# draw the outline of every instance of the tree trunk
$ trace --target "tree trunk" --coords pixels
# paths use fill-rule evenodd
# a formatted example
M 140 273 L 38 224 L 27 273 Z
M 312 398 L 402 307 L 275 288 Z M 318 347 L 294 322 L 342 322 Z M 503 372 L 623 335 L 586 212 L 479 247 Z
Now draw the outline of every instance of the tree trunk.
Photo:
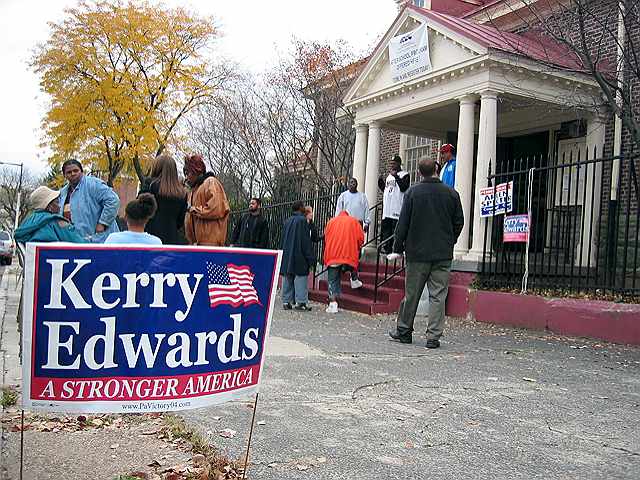
M 133 159 L 133 164 L 138 178 L 140 183 L 143 184 L 145 179 L 145 175 L 143 170 L 142 169 L 141 165 L 140 160 L 137 154 L 136 154 Z

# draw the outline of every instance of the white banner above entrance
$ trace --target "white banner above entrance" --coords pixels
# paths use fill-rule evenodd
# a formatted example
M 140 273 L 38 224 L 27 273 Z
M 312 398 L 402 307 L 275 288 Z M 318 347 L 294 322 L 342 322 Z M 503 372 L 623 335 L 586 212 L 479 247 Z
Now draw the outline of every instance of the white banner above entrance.
M 403 81 L 432 70 L 432 66 L 430 60 L 427 28 L 426 24 L 422 24 L 420 27 L 404 34 L 393 37 L 389 43 L 389 58 L 392 78 L 394 82 L 398 82 Z

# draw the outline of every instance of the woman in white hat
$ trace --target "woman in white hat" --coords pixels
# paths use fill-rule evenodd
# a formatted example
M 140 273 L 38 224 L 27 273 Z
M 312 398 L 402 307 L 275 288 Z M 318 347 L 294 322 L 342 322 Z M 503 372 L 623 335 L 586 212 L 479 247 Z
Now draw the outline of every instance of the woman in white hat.
M 20 243 L 35 242 L 61 242 L 84 243 L 86 242 L 78 233 L 73 225 L 64 217 L 58 214 L 59 210 L 59 204 L 58 202 L 59 192 L 51 189 L 45 186 L 40 186 L 32 192 L 29 198 L 31 206 L 35 209 L 22 223 L 17 229 L 15 233 L 15 240 Z

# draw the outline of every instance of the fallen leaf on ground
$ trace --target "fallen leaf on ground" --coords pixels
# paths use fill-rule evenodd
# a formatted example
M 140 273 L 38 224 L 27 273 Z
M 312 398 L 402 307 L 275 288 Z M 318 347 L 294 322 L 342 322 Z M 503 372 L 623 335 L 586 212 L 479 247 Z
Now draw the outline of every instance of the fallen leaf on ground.
M 132 477 L 137 479 L 148 480 L 150 475 L 144 472 L 133 472 L 127 475 L 130 477 Z

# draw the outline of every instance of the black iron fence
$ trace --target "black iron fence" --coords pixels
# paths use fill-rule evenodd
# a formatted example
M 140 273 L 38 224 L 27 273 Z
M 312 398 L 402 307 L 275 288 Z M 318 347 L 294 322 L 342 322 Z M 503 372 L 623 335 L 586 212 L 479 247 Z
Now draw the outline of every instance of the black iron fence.
M 314 248 L 318 261 L 322 261 L 322 255 L 324 244 L 324 229 L 328 220 L 334 216 L 337 200 L 340 193 L 331 193 L 317 192 L 314 194 L 307 194 L 303 196 L 286 201 L 272 204 L 265 202 L 262 207 L 262 213 L 269 226 L 270 241 L 269 247 L 275 249 L 280 249 L 282 246 L 282 238 L 283 226 L 286 220 L 293 214 L 292 205 L 296 200 L 301 200 L 305 205 L 313 207 L 314 217 L 314 225 L 316 226 L 319 238 L 318 242 L 314 243 Z M 227 238 L 229 238 L 232 230 L 243 214 L 247 213 L 247 209 L 231 212 L 228 224 L 228 233 Z
M 284 222 L 292 215 L 292 204 L 297 200 L 301 200 L 304 204 L 313 208 L 314 212 L 314 223 L 318 232 L 319 241 L 314 243 L 314 248 L 318 264 L 322 264 L 324 244 L 324 230 L 328 221 L 334 216 L 337 200 L 341 193 L 329 193 L 318 192 L 312 195 L 297 197 L 287 201 L 271 204 L 267 203 L 263 204 L 262 213 L 269 225 L 270 239 L 270 248 L 278 249 L 282 247 L 282 235 Z M 364 247 L 369 247 L 376 253 L 376 269 L 374 298 L 376 302 L 379 288 L 383 286 L 404 270 L 404 259 L 397 261 L 388 261 L 381 251 L 384 244 L 393 241 L 393 237 L 382 242 L 380 238 L 380 228 L 382 213 L 382 201 L 370 208 L 370 227 L 366 239 Z M 233 228 L 247 210 L 239 210 L 231 213 L 228 225 L 228 239 Z M 319 280 L 326 270 L 326 266 L 319 268 L 317 264 L 312 271 L 314 286 L 317 286 Z
M 481 287 L 558 294 L 587 294 L 599 298 L 612 298 L 630 301 L 640 301 L 640 218 L 637 170 L 640 156 L 632 155 L 621 157 L 598 158 L 595 150 L 589 153 L 578 150 L 554 159 L 539 157 L 510 162 L 495 174 L 489 174 L 488 185 L 492 188 L 489 209 L 494 208 L 495 215 L 488 217 L 484 234 L 484 255 L 480 277 Z M 529 224 L 528 240 L 524 241 L 527 219 Z

